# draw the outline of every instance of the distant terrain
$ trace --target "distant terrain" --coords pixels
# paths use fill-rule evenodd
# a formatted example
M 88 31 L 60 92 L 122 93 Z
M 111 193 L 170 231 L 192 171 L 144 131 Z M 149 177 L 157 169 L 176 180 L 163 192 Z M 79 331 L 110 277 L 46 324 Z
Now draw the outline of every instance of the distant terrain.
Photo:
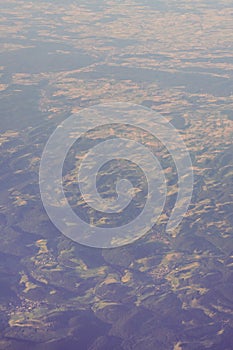
M 233 44 L 232 3 L 226 0 L 216 1 L 199 0 L 195 1 L 112 1 L 24 1 L 6 0 L 2 5 L 0 58 L 1 80 L 0 153 L 0 350 L 62 350 L 66 349 L 97 350 L 233 350 L 233 213 L 232 185 L 233 181 Z M 112 101 L 129 102 L 144 106 L 160 113 L 178 129 L 191 154 L 194 174 L 194 190 L 190 208 L 177 230 L 172 235 L 166 234 L 165 227 L 177 194 L 176 173 L 165 151 L 150 143 L 149 134 L 145 138 L 145 144 L 161 158 L 168 182 L 168 197 L 164 211 L 156 224 L 147 235 L 132 244 L 113 249 L 98 249 L 82 246 L 68 239 L 58 231 L 48 218 L 41 200 L 38 181 L 40 158 L 47 140 L 56 127 L 71 114 L 94 105 Z M 79 198 L 72 187 L 79 161 L 85 150 L 76 145 L 76 158 L 71 151 L 65 161 L 64 182 L 67 197 L 75 210 L 79 210 Z M 85 138 L 86 145 L 90 145 L 107 135 L 94 132 Z

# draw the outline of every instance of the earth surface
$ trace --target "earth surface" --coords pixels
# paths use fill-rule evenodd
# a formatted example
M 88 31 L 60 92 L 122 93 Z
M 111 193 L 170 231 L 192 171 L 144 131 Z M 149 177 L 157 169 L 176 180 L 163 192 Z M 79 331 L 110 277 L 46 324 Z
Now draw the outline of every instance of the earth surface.
M 227 0 L 215 1 L 200 0 L 180 1 L 96 0 L 38 1 L 6 0 L 1 6 L 1 46 L 0 67 L 1 71 L 0 168 L 0 350 L 74 350 L 170 350 L 233 350 L 233 236 L 233 201 L 232 194 L 233 172 L 233 39 L 232 2 Z M 193 196 L 189 209 L 179 227 L 171 234 L 166 233 L 165 227 L 177 194 L 177 176 L 174 165 L 163 147 L 155 141 L 151 143 L 151 135 L 144 135 L 144 144 L 159 156 L 168 181 L 167 201 L 163 212 L 155 226 L 144 236 L 132 244 L 112 249 L 97 249 L 81 245 L 69 239 L 57 230 L 46 214 L 40 195 L 39 184 L 39 168 L 41 156 L 47 140 L 56 127 L 70 115 L 97 104 L 110 102 L 129 102 L 149 108 L 163 115 L 180 133 L 190 153 L 193 162 L 194 182 Z M 86 150 L 109 135 L 106 130 L 94 130 L 71 149 L 64 164 L 63 178 L 66 195 L 74 211 L 86 210 L 74 186 L 79 162 Z M 103 193 L 113 195 L 106 179 L 116 176 L 114 163 L 103 170 L 105 178 L 99 185 Z M 132 164 L 121 163 L 120 173 L 143 179 L 143 174 Z M 101 218 L 85 211 L 87 221 L 96 224 Z M 118 133 L 113 131 L 111 137 L 116 138 Z M 135 138 L 141 139 L 140 132 Z

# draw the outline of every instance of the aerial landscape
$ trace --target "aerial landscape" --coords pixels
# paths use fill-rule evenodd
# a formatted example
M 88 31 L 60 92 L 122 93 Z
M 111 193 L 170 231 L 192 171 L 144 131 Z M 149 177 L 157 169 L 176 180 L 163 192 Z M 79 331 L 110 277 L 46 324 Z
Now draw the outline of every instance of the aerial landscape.
M 1 72 L 0 161 L 0 350 L 205 350 L 233 350 L 233 345 L 233 130 L 233 6 L 231 0 L 164 0 L 91 0 L 43 1 L 7 0 L 1 4 L 0 67 Z M 92 227 L 105 227 L 106 232 L 116 226 L 120 233 L 122 227 L 142 212 L 150 193 L 144 171 L 133 162 L 119 160 L 120 152 L 117 148 L 112 156 L 113 161 L 101 167 L 97 177 L 98 189 L 104 199 L 116 197 L 116 183 L 120 177 L 128 178 L 137 190 L 123 216 L 91 210 L 76 183 L 81 163 L 90 149 L 104 141 L 113 142 L 120 138 L 143 143 L 158 159 L 166 181 L 166 200 L 161 214 L 153 225 L 148 222 L 148 233 L 140 235 L 135 227 L 130 234 L 138 239 L 111 241 L 112 246 L 93 244 L 89 246 L 61 232 L 46 211 L 40 186 L 40 170 L 43 151 L 53 131 L 72 115 L 85 116 L 88 124 L 91 112 L 99 105 L 116 106 L 120 103 L 129 106 L 139 106 L 145 118 L 152 115 L 146 122 L 150 132 L 128 125 L 93 128 L 77 141 L 75 131 L 70 136 L 74 141 L 64 161 L 62 172 L 63 195 L 73 212 Z M 160 139 L 153 136 L 153 113 L 164 118 L 179 134 L 187 148 L 192 164 L 193 181 L 190 202 L 182 221 L 172 232 L 165 230 L 182 184 L 176 162 Z M 63 205 L 61 201 L 58 206 L 62 217 Z M 78 227 L 80 236 L 85 233 Z

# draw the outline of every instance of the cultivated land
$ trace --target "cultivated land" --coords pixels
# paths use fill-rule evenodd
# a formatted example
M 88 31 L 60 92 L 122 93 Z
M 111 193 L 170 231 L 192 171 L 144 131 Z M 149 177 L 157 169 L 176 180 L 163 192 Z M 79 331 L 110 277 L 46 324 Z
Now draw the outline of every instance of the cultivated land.
M 130 349 L 167 350 L 192 350 L 201 349 L 232 350 L 233 307 L 232 303 L 233 287 L 232 191 L 233 169 L 232 159 L 233 93 L 233 36 L 232 19 L 233 9 L 230 1 L 221 1 L 216 5 L 208 1 L 170 1 L 158 3 L 131 1 L 118 2 L 112 1 L 79 1 L 79 6 L 73 2 L 42 2 L 6 1 L 3 6 L 1 45 L 1 111 L 0 224 L 1 243 L 0 248 L 0 349 L 49 349 L 126 350 Z M 40 158 L 47 139 L 58 124 L 72 113 L 97 104 L 111 101 L 130 102 L 149 107 L 167 117 L 180 132 L 191 154 L 195 178 L 193 199 L 188 212 L 178 229 L 171 235 L 166 234 L 165 229 L 177 192 L 175 168 L 164 148 L 150 136 L 131 129 L 131 137 L 136 140 L 144 139 L 144 144 L 156 153 L 163 166 L 168 183 L 168 199 L 163 213 L 156 226 L 143 238 L 131 245 L 115 249 L 105 250 L 84 247 L 71 241 L 56 230 L 47 217 L 40 198 L 38 176 Z M 76 171 L 86 150 L 75 145 L 76 156 L 68 155 L 63 179 L 67 197 L 75 210 L 85 210 L 85 204 L 73 188 Z M 86 147 L 106 138 L 107 130 L 97 130 L 86 136 Z M 86 219 L 97 225 L 108 222 L 106 218 L 98 218 L 89 212 Z M 118 137 L 125 130 L 114 130 L 111 137 Z M 132 165 L 130 169 L 140 179 L 141 173 Z M 108 187 L 102 186 L 103 193 L 108 194 Z M 113 174 L 113 168 L 108 168 L 108 175 Z

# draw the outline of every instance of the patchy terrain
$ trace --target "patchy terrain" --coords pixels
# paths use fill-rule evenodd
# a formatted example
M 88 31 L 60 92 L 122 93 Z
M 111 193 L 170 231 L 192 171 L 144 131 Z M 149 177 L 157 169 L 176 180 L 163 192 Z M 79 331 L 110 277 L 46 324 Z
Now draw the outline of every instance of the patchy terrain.
M 81 1 L 77 2 L 19 1 L 7 0 L 2 7 L 1 61 L 1 73 L 0 200 L 0 348 L 4 350 L 36 349 L 129 350 L 195 350 L 199 349 L 231 350 L 233 346 L 232 334 L 233 330 L 233 235 L 232 194 L 233 168 L 232 156 L 233 104 L 233 36 L 232 19 L 233 9 L 230 1 L 211 2 L 205 1 L 166 2 L 134 1 Z M 40 197 L 38 181 L 39 162 L 46 141 L 57 125 L 71 114 L 89 106 L 110 101 L 130 102 L 148 107 L 164 115 L 180 132 L 191 154 L 195 178 L 193 199 L 188 212 L 174 235 L 165 234 L 165 227 L 177 190 L 174 168 L 166 154 L 148 135 L 144 135 L 144 143 L 160 156 L 169 183 L 166 207 L 157 224 L 147 235 L 132 245 L 106 250 L 85 247 L 71 241 L 56 230 L 46 215 Z M 73 160 L 72 151 L 66 162 L 67 168 L 63 178 L 68 197 L 76 209 L 82 204 L 72 191 L 74 175 L 82 155 L 81 150 Z M 93 132 L 86 139 L 87 144 L 107 136 Z

